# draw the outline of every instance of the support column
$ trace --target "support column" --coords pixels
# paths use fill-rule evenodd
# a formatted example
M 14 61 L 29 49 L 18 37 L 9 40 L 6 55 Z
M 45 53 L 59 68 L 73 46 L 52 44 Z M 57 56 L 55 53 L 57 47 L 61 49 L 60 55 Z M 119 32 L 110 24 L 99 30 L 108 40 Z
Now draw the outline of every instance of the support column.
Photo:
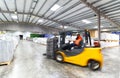
M 100 29 L 101 24 L 101 20 L 100 11 L 98 13 L 98 40 L 100 43 L 101 37 L 101 27 Z
M 65 31 L 65 27 L 66 26 L 62 25 L 63 27 L 63 31 Z

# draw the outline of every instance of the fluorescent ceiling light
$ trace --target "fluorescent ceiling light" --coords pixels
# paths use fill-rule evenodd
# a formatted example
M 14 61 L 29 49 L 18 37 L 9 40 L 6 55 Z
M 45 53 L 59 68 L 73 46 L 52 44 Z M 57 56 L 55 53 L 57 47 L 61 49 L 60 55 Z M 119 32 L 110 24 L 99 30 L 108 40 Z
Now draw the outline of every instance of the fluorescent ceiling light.
M 98 26 L 93 27 L 96 28 L 98 28 Z M 100 26 L 102 28 L 105 26 Z
M 56 11 L 59 7 L 60 9 L 60 6 L 56 4 L 51 8 L 52 11 Z
M 17 14 L 16 10 L 14 13 Z
M 17 19 L 17 15 L 13 15 L 11 16 L 13 19 Z
M 69 27 L 68 26 L 64 26 L 65 29 Z M 62 24 L 60 27 L 61 28 L 63 28 Z
M 59 25 L 59 28 L 63 28 L 62 24 L 60 27 Z
M 94 28 L 99 28 L 95 26 Z
M 91 21 L 85 19 L 81 21 L 85 23 L 87 24 L 92 23 Z
M 38 22 L 43 22 L 44 20 L 43 19 L 39 19 Z
M 109 31 L 109 29 L 103 29 L 100 31 Z
M 31 15 L 31 18 L 35 18 L 35 16 L 33 15 Z
M 68 26 L 64 26 L 65 29 L 69 27 Z

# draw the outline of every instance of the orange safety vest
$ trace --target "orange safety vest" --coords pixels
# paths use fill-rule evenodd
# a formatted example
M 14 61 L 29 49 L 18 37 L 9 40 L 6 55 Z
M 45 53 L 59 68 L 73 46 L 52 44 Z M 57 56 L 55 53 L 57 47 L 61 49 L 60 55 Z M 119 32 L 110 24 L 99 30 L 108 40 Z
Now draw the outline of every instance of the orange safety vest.
M 78 47 L 80 44 L 80 40 L 81 42 L 82 38 L 80 35 L 77 40 L 74 41 L 74 42 Z

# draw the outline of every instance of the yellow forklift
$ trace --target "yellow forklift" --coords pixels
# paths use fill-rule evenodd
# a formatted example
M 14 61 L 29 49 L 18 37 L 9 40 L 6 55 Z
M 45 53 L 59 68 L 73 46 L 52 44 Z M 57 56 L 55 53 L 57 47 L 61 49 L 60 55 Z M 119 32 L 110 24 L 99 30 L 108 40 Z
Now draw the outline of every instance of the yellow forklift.
M 89 39 L 89 41 L 84 38 L 88 36 L 85 36 L 86 31 L 82 31 L 82 30 L 80 31 L 66 31 L 60 32 L 60 37 L 58 38 L 56 37 L 52 39 L 48 39 L 47 42 L 47 52 L 46 54 L 48 58 L 52 58 L 58 62 L 62 62 L 61 63 L 65 62 L 74 64 L 82 66 L 87 66 L 92 70 L 98 70 L 102 68 L 103 62 L 103 57 L 100 46 L 91 46 L 91 38 L 89 34 L 89 38 L 86 39 Z M 70 45 L 70 41 L 67 42 L 69 43 L 64 43 L 66 42 L 66 38 L 68 34 L 70 38 L 71 37 L 76 34 L 80 34 L 82 37 L 82 41 L 81 41 L 79 46 L 75 46 L 71 48 L 73 49 L 69 50 L 66 49 L 68 48 L 64 48 Z

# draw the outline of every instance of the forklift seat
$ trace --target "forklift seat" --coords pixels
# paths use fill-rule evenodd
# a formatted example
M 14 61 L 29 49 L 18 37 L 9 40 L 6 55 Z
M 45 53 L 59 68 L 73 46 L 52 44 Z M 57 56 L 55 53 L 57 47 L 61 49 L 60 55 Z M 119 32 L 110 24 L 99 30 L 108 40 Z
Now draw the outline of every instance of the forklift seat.
M 65 51 L 63 52 L 67 55 L 65 56 L 74 56 L 79 54 L 83 52 L 85 45 L 82 40 L 80 43 L 82 45 L 78 46 L 74 46 L 74 49 L 73 49 L 69 51 Z

